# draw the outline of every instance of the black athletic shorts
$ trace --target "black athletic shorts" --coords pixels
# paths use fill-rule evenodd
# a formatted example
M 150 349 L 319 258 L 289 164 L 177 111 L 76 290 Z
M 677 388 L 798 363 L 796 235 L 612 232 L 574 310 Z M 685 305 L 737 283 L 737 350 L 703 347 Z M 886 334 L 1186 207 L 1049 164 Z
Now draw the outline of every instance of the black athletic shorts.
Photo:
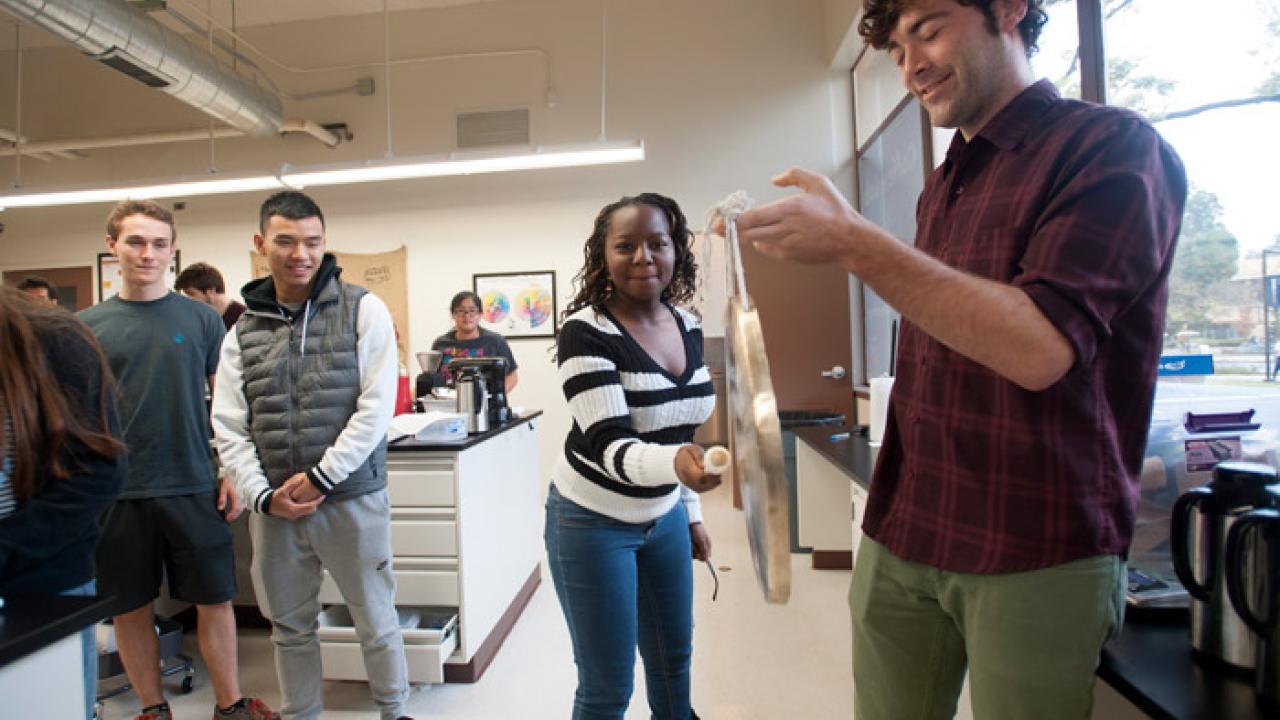
M 211 491 L 197 494 L 156 498 L 117 500 L 105 515 L 96 553 L 98 594 L 115 596 L 121 613 L 136 609 L 157 598 L 162 580 L 167 576 L 171 598 L 196 604 L 216 604 L 231 600 L 236 592 L 232 535 L 228 524 L 216 507 L 217 493 Z

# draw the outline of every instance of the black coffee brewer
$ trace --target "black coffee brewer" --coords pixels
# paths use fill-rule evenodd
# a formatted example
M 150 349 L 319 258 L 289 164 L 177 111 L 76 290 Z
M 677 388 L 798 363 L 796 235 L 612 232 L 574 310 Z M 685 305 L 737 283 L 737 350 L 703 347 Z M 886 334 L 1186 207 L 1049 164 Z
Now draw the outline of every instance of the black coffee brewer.
M 443 358 L 443 352 L 431 350 L 415 353 L 422 372 L 416 377 L 414 397 L 420 399 L 429 394 L 432 389 Z M 423 411 L 420 406 L 417 411 Z
M 505 392 L 506 360 L 501 357 L 480 357 L 476 358 L 455 358 L 446 365 L 454 378 L 457 395 L 457 412 L 468 415 L 468 430 L 472 433 L 484 432 L 493 427 L 497 427 L 511 420 Z

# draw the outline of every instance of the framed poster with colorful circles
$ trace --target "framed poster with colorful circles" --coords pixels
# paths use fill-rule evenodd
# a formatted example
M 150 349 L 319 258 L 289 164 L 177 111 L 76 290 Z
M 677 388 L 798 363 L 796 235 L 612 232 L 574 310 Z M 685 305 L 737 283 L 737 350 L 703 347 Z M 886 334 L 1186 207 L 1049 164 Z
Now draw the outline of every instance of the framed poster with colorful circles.
M 473 275 L 473 290 L 480 297 L 482 305 L 481 326 L 485 329 L 499 333 L 509 339 L 532 338 L 554 338 L 557 320 L 555 271 L 533 271 L 517 273 L 485 273 Z

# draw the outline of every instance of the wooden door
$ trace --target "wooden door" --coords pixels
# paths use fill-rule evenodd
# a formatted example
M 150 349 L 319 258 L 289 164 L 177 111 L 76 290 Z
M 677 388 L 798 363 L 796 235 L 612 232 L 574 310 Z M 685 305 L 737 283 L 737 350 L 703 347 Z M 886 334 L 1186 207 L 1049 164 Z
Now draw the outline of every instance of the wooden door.
M 15 287 L 28 277 L 42 277 L 57 286 L 59 304 L 64 308 L 73 312 L 87 308 L 94 303 L 93 278 L 93 271 L 91 266 L 81 266 L 79 267 L 39 268 L 10 271 L 4 272 L 3 279 L 6 286 Z
M 750 248 L 743 254 L 747 286 L 757 305 L 767 348 L 773 385 L 779 410 L 828 411 L 845 415 L 846 424 L 853 421 L 853 401 L 851 361 L 849 274 L 839 267 L 802 265 L 767 258 Z M 837 378 L 822 375 L 836 366 L 844 369 L 844 377 Z
M 852 388 L 849 275 L 842 268 L 827 266 L 810 266 L 770 259 L 747 247 L 743 254 L 746 282 L 759 314 L 769 362 L 771 379 L 779 411 L 820 411 L 844 415 L 846 428 L 854 419 L 854 397 Z M 734 507 L 742 509 L 740 480 L 734 476 L 732 484 Z M 831 371 L 837 367 L 844 371 L 841 378 Z

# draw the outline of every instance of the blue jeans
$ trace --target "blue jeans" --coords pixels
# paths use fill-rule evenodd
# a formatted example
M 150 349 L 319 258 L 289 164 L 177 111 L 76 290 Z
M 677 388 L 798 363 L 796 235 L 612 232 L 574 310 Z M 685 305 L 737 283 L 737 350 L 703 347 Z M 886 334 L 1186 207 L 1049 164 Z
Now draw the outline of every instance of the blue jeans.
M 688 720 L 690 716 L 690 662 L 692 650 L 692 561 L 687 515 L 681 502 L 660 519 L 642 524 L 626 523 L 586 509 L 562 497 L 553 485 L 546 504 L 545 540 L 553 582 L 568 625 L 578 674 L 572 720 L 622 720 L 633 690 L 634 661 L 637 644 L 644 664 L 649 706 L 655 720 Z
M 94 718 L 94 706 L 96 702 L 96 695 L 98 671 L 98 662 L 96 648 L 96 624 L 81 630 L 82 651 L 86 718 L 90 719 Z M 59 594 L 66 596 L 94 596 L 96 591 L 96 580 L 90 580 L 86 584 L 65 590 Z

